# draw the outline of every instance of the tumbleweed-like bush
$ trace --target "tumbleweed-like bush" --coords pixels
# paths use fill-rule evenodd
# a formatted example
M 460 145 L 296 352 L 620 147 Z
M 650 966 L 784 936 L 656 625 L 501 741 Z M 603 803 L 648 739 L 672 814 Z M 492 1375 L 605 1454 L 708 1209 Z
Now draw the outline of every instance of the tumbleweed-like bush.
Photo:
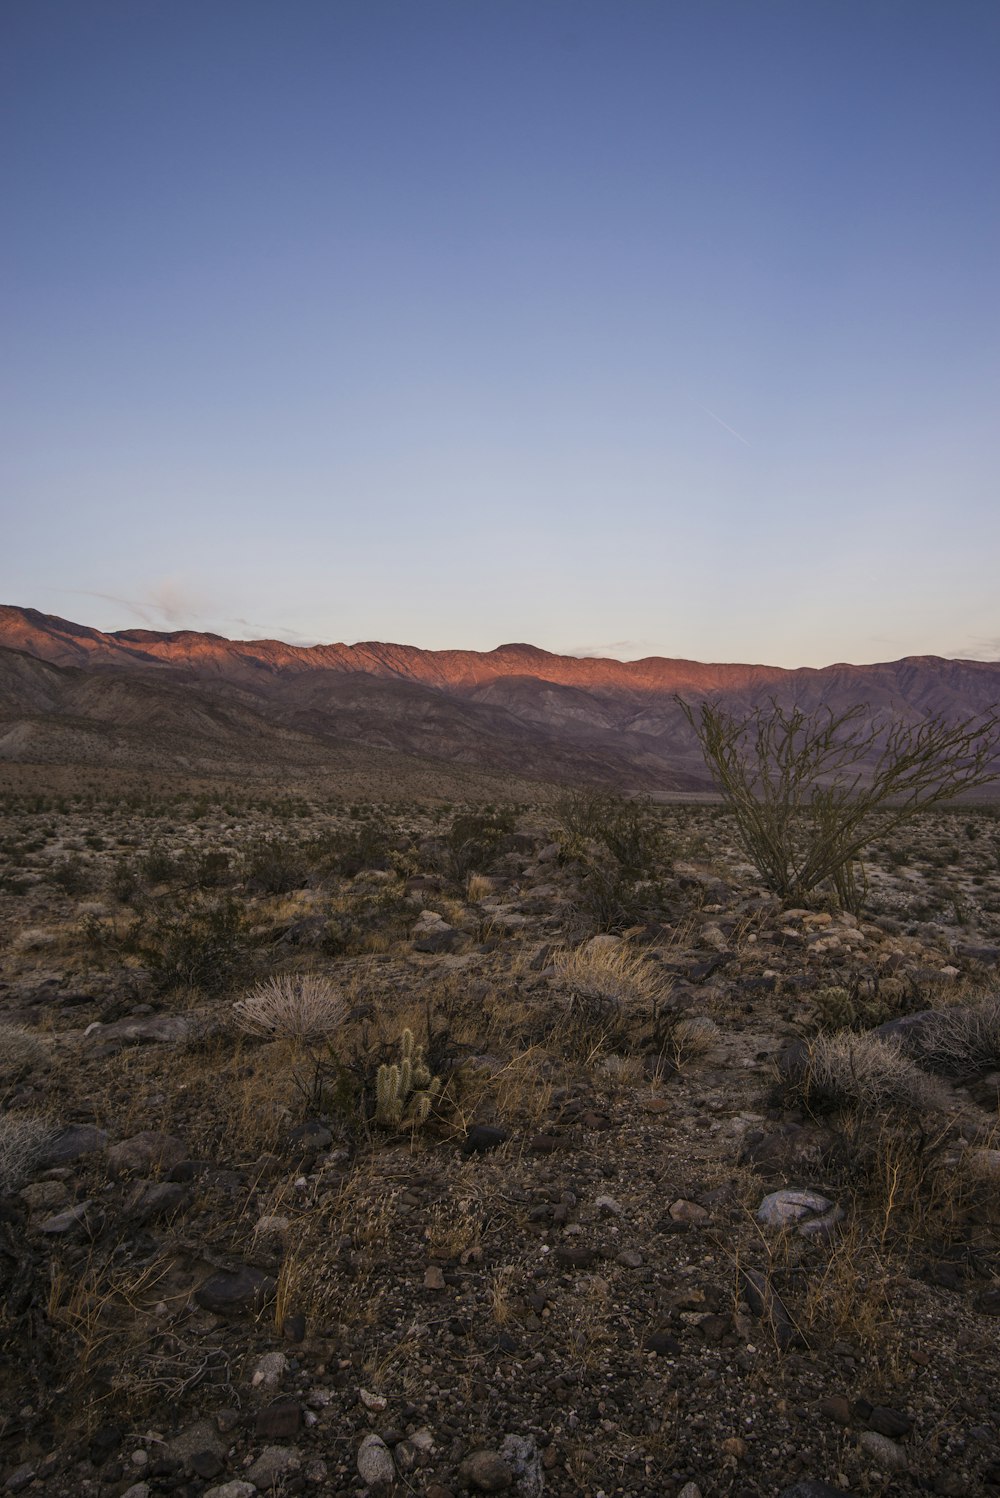
M 345 1005 L 342 993 L 330 979 L 320 974 L 278 975 L 256 986 L 233 1006 L 233 1020 L 237 1028 L 248 1034 L 273 1038 L 313 1039 L 327 1036 L 339 1028 L 344 1019 Z
M 906 1054 L 922 1067 L 950 1078 L 963 1079 L 1000 1066 L 1000 997 L 993 996 L 975 1004 L 940 1010 L 923 1017 L 899 1038 L 899 1042 Z
M 636 1009 L 655 1008 L 667 999 L 671 985 L 658 965 L 630 948 L 625 942 L 596 938 L 586 942 L 569 953 L 557 963 L 560 976 L 576 995 L 583 999 L 613 1008 Z
M 860 1034 L 844 1031 L 816 1037 L 809 1046 L 808 1058 L 798 1085 L 810 1105 L 823 1104 L 833 1107 L 853 1107 L 866 1114 L 875 1114 L 892 1109 L 918 1113 L 936 1112 L 947 1107 L 948 1093 L 941 1082 L 921 1069 L 894 1041 L 870 1033 Z
M 55 1131 L 50 1120 L 37 1115 L 9 1113 L 0 1115 L 0 1194 L 13 1192 L 28 1179 Z

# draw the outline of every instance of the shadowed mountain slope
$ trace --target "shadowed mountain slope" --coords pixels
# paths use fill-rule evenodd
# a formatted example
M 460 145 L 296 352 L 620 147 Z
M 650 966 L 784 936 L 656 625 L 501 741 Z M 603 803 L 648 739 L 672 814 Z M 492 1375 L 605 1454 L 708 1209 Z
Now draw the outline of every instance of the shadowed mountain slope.
M 867 666 L 841 665 L 793 670 L 757 665 L 711 665 L 653 657 L 633 662 L 558 656 L 525 644 L 509 644 L 489 652 L 435 651 L 375 642 L 297 647 L 277 641 L 231 641 L 214 634 L 133 630 L 106 633 L 28 609 L 0 605 L 0 759 L 83 755 L 90 763 L 112 753 L 152 764 L 159 759 L 315 765 L 344 743 L 551 780 L 602 781 L 663 796 L 709 788 L 698 746 L 676 700 L 678 693 L 694 703 L 708 696 L 739 712 L 767 699 L 836 711 L 864 703 L 872 717 L 916 722 L 933 715 L 955 721 L 988 712 L 1000 699 L 1000 664 L 921 657 Z

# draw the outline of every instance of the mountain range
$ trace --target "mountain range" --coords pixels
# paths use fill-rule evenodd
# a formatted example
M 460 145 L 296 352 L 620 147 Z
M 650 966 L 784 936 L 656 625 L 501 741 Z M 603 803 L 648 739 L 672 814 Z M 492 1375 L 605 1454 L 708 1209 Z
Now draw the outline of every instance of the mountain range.
M 526 644 L 508 644 L 491 651 L 435 650 L 374 642 L 301 647 L 274 640 L 234 641 L 212 633 L 131 629 L 107 633 L 28 608 L 0 605 L 0 760 L 183 770 L 196 773 L 239 772 L 266 765 L 321 770 L 346 746 L 546 780 L 605 783 L 662 797 L 709 789 L 701 751 L 676 698 L 696 704 L 707 697 L 739 713 L 771 698 L 808 709 L 864 706 L 871 717 L 917 723 L 931 716 L 956 721 L 987 713 L 1000 699 L 1000 664 L 923 656 L 864 666 L 843 664 L 792 670 L 764 665 L 712 664 L 655 657 L 630 662 L 556 655 Z

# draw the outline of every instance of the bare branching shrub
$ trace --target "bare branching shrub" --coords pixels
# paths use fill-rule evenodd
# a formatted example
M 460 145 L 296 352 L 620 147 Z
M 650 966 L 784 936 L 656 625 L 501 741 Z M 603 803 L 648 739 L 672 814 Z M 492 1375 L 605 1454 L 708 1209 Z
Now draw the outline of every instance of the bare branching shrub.
M 940 1010 L 927 1015 L 899 1036 L 899 1041 L 908 1056 L 927 1070 L 956 1079 L 969 1078 L 1000 1065 L 1000 997 L 991 997 L 977 1004 Z
M 561 977 L 575 994 L 586 1000 L 599 1002 L 610 1008 L 637 1009 L 655 1009 L 667 999 L 671 984 L 658 965 L 631 949 L 625 942 L 596 938 L 581 945 L 562 958 L 557 965 Z
M 917 725 L 872 721 L 864 704 L 844 710 L 784 708 L 775 700 L 740 717 L 706 701 L 698 710 L 677 699 L 700 742 L 711 776 L 734 818 L 741 843 L 767 886 L 786 901 L 799 902 L 820 886 L 830 885 L 841 904 L 856 911 L 863 903 L 868 887 L 860 856 L 867 844 L 883 838 L 918 813 L 997 779 L 994 763 L 1000 734 L 1000 718 L 996 713 L 951 724 L 933 717 Z
M 21 1027 L 0 1023 L 0 1082 L 14 1081 L 30 1072 L 45 1061 L 47 1054 L 46 1047 L 39 1037 Z
M 854 1108 L 869 1115 L 895 1108 L 917 1113 L 934 1112 L 947 1107 L 948 1097 L 941 1083 L 918 1067 L 893 1041 L 869 1033 L 860 1035 L 842 1031 L 816 1037 L 809 1046 L 807 1062 L 798 1085 L 809 1104 Z
M 266 1037 L 307 1039 L 328 1036 L 341 1026 L 345 1011 L 343 995 L 331 980 L 319 974 L 277 976 L 259 984 L 233 1006 L 233 1018 L 237 1028 L 247 1033 Z
M 37 1115 L 10 1113 L 0 1116 L 0 1195 L 14 1191 L 28 1179 L 55 1131 L 51 1121 Z

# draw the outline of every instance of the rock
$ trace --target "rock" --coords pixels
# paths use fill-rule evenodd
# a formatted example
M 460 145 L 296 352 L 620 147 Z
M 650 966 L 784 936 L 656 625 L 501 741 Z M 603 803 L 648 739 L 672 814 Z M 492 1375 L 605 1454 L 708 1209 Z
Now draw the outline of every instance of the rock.
M 429 1266 L 424 1273 L 423 1282 L 424 1288 L 431 1291 L 439 1292 L 445 1290 L 445 1281 L 443 1272 L 439 1266 Z
M 189 1465 L 194 1476 L 207 1481 L 216 1477 L 223 1471 L 224 1465 L 223 1459 L 215 1450 L 205 1449 L 194 1453 L 189 1460 Z
M 534 1438 L 510 1434 L 503 1439 L 500 1450 L 501 1459 L 513 1475 L 514 1487 L 520 1498 L 541 1498 L 545 1485 L 542 1459 Z
M 201 1419 L 192 1423 L 166 1442 L 162 1454 L 167 1459 L 180 1464 L 187 1464 L 196 1454 L 210 1452 L 220 1459 L 226 1454 L 226 1445 L 221 1439 L 215 1424 L 207 1419 Z
M 40 1170 L 71 1164 L 83 1157 L 103 1151 L 107 1145 L 109 1137 L 107 1132 L 92 1125 L 76 1124 L 68 1126 L 59 1132 L 46 1147 L 38 1162 Z
M 208 1489 L 202 1494 L 202 1498 L 254 1498 L 258 1490 L 253 1483 L 241 1480 L 235 1480 Z
M 785 1351 L 798 1339 L 798 1332 L 783 1302 L 774 1289 L 767 1275 L 754 1269 L 740 1270 L 740 1283 L 743 1294 L 752 1314 L 768 1324 L 779 1349 Z
M 279 1351 L 272 1351 L 263 1355 L 258 1361 L 251 1378 L 252 1387 L 268 1391 L 274 1391 L 279 1387 L 289 1366 L 288 1360 L 284 1353 Z
M 459 1468 L 459 1477 L 465 1486 L 469 1486 L 478 1491 L 492 1493 L 505 1491 L 511 1487 L 513 1482 L 513 1473 L 505 1461 L 497 1451 L 489 1449 L 483 1449 L 473 1453 L 462 1461 Z
M 847 1398 L 841 1395 L 832 1395 L 823 1399 L 819 1404 L 820 1413 L 842 1426 L 847 1427 L 851 1424 L 851 1413 L 850 1404 Z
M 984 1290 L 977 1299 L 977 1307 L 981 1313 L 991 1316 L 1000 1316 L 1000 1285 L 995 1285 Z
M 150 1174 L 156 1171 L 166 1173 L 185 1158 L 186 1151 L 182 1142 L 173 1136 L 156 1131 L 144 1131 L 111 1147 L 107 1153 L 108 1169 L 115 1179 L 128 1174 Z
M 497 1148 L 508 1139 L 508 1132 L 502 1128 L 480 1124 L 469 1130 L 461 1146 L 462 1152 L 467 1155 L 488 1152 Z
M 97 1219 L 100 1215 L 93 1200 L 88 1198 L 59 1213 L 45 1219 L 39 1226 L 42 1233 L 53 1236 L 62 1236 L 77 1230 L 84 1232 L 93 1232 L 97 1227 Z
M 678 1357 L 684 1352 L 681 1344 L 671 1333 L 663 1330 L 648 1333 L 643 1343 L 644 1349 L 658 1356 Z
M 283 1398 L 272 1402 L 257 1413 L 255 1423 L 255 1432 L 258 1437 L 267 1440 L 288 1440 L 298 1433 L 301 1422 L 301 1407 L 294 1398 Z
M 795 1226 L 801 1236 L 810 1236 L 829 1232 L 844 1216 L 844 1210 L 817 1192 L 795 1190 L 786 1188 L 770 1194 L 763 1199 L 756 1213 L 757 1221 L 769 1226 Z
M 183 1206 L 187 1198 L 187 1191 L 183 1185 L 169 1182 L 137 1182 L 126 1205 L 126 1212 L 138 1226 L 154 1220 L 172 1216 Z
M 555 1263 L 561 1267 L 572 1269 L 585 1269 L 592 1265 L 596 1256 L 595 1250 L 582 1245 L 576 1246 L 561 1245 L 555 1249 L 552 1257 Z
M 798 1482 L 783 1490 L 778 1498 L 854 1498 L 851 1494 L 845 1490 L 831 1485 L 822 1480 L 812 1479 L 807 1479 Z
M 219 1314 L 238 1314 L 248 1310 L 260 1311 L 275 1294 L 276 1284 L 273 1278 L 260 1269 L 242 1264 L 234 1271 L 215 1271 L 195 1292 L 194 1299 L 201 1308 Z
M 258 1489 L 267 1489 L 277 1487 L 285 1477 L 290 1475 L 301 1466 L 299 1455 L 291 1448 L 279 1446 L 267 1446 L 250 1468 L 246 1475 L 248 1482 Z
M 28 1487 L 35 1479 L 36 1467 L 34 1463 L 29 1462 L 22 1465 L 9 1474 L 5 1480 L 4 1487 L 6 1491 L 16 1494 Z
M 131 1016 L 107 1025 L 97 1022 L 88 1026 L 85 1032 L 85 1038 L 101 1045 L 119 1049 L 126 1045 L 137 1044 L 162 1043 L 175 1044 L 187 1039 L 192 1029 L 192 1021 L 184 1016 L 162 1014 L 149 1016 Z
M 357 1470 L 364 1483 L 371 1487 L 386 1485 L 394 1483 L 396 1471 L 392 1455 L 382 1438 L 374 1433 L 369 1433 L 362 1441 L 357 1454 Z
M 466 939 L 464 933 L 449 925 L 435 912 L 423 911 L 411 932 L 411 940 L 415 951 L 434 954 L 454 951 L 462 945 Z
M 706 1208 L 697 1203 L 684 1199 L 678 1199 L 673 1202 L 669 1208 L 669 1216 L 673 1221 L 691 1224 L 700 1224 L 709 1220 L 711 1214 Z
M 70 1194 L 65 1182 L 56 1180 L 36 1181 L 24 1187 L 19 1193 L 20 1199 L 33 1211 L 52 1211 L 66 1203 Z
M 131 1485 L 121 1496 L 121 1498 L 149 1498 L 152 1491 L 149 1483 L 143 1481 Z
M 702 1498 L 701 1490 L 695 1482 L 689 1481 L 682 1487 L 677 1495 L 677 1498 Z
M 872 1409 L 867 1422 L 871 1429 L 887 1437 L 895 1439 L 905 1436 L 912 1430 L 913 1420 L 904 1413 L 888 1407 L 877 1406 Z
M 807 1176 L 822 1166 L 833 1146 L 834 1136 L 830 1130 L 814 1125 L 802 1125 L 791 1122 L 782 1124 L 770 1132 L 759 1128 L 750 1129 L 743 1135 L 738 1163 L 754 1165 L 762 1172 L 773 1173 L 787 1177 Z
M 907 1455 L 897 1443 L 873 1430 L 862 1431 L 859 1437 L 859 1445 L 872 1460 L 877 1469 L 887 1472 L 904 1471 L 908 1465 Z

